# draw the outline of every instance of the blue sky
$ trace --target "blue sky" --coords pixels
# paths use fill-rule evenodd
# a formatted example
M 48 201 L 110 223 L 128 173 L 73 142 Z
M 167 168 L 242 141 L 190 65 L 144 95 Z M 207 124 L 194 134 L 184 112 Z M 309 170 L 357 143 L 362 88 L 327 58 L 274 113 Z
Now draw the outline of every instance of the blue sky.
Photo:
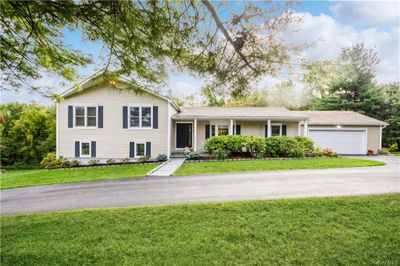
M 368 48 L 375 48 L 378 52 L 381 62 L 377 70 L 377 78 L 379 82 L 400 81 L 400 6 L 400 2 L 395 1 L 304 1 L 294 7 L 297 13 L 303 17 L 303 23 L 298 26 L 303 30 L 295 35 L 294 40 L 303 43 L 318 40 L 317 45 L 304 51 L 305 58 L 309 60 L 328 60 L 336 58 L 340 52 L 341 48 L 361 42 L 365 43 Z M 84 53 L 92 55 L 95 63 L 87 67 L 78 69 L 78 73 L 83 77 L 91 74 L 102 65 L 99 58 L 102 48 L 101 44 L 82 40 L 81 34 L 77 31 L 71 32 L 65 29 L 64 36 L 65 41 L 71 48 L 80 50 Z M 175 73 L 171 73 L 165 91 L 170 90 L 177 96 L 182 97 L 199 92 L 203 82 L 202 80 L 184 73 Z M 42 104 L 51 104 L 49 100 L 38 95 L 25 92 L 18 93 L 2 91 L 1 102 L 19 101 L 26 102 L 36 101 Z M 56 93 L 68 88 L 60 85 L 60 80 L 51 75 L 38 81 L 31 81 L 36 85 L 52 85 Z M 276 77 L 266 77 L 258 84 L 259 88 L 267 88 L 285 80 L 288 77 L 278 76 Z

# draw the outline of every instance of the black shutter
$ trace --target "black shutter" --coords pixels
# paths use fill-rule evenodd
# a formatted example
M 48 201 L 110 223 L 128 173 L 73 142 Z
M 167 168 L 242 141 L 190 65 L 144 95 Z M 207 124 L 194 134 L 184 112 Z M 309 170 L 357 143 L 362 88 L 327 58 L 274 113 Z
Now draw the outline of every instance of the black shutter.
M 151 156 L 151 142 L 146 142 L 146 156 L 152 157 Z
M 128 108 L 127 106 L 123 106 L 123 128 L 128 128 Z
M 98 128 L 103 128 L 103 106 L 98 106 Z
M 91 157 L 96 157 L 96 141 L 91 141 Z
M 205 125 L 205 139 L 211 138 L 210 137 L 210 125 Z
M 268 137 L 268 125 L 265 125 L 265 137 Z
M 153 106 L 153 129 L 157 129 L 158 127 L 158 106 Z
M 72 128 L 73 126 L 73 106 L 68 106 L 68 128 Z
M 286 125 L 282 125 L 282 136 L 286 136 L 287 134 L 287 126 Z
M 79 141 L 75 141 L 75 157 L 80 157 L 80 142 Z
M 129 156 L 130 158 L 134 158 L 135 156 L 135 144 L 134 142 L 130 142 L 129 145 Z
M 236 130 L 235 135 L 241 135 L 241 126 L 240 125 L 236 125 Z

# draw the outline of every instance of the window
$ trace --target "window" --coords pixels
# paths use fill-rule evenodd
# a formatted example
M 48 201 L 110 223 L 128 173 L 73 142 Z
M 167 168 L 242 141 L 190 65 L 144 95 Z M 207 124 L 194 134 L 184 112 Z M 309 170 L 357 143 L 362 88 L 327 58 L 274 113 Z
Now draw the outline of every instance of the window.
M 134 145 L 136 146 L 135 149 L 135 156 L 136 158 L 145 156 L 146 144 L 143 142 L 138 142 Z
M 135 107 L 137 106 L 133 107 L 129 107 L 129 127 L 134 128 L 151 128 L 152 126 L 152 107 L 147 106 L 139 107 Z
M 80 157 L 90 157 L 91 155 L 91 143 L 89 142 L 81 142 L 80 153 Z
M 97 107 L 93 106 L 75 106 L 75 127 L 96 127 L 97 125 Z
M 218 125 L 218 136 L 228 135 L 229 133 L 229 126 L 225 125 Z
M 281 127 L 283 126 L 279 125 L 272 125 L 271 128 L 271 136 L 281 136 Z

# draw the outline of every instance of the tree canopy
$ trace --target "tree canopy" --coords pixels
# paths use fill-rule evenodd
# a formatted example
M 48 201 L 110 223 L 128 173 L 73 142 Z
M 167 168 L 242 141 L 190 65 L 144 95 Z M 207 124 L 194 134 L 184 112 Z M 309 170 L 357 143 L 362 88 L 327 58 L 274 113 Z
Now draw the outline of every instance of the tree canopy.
M 238 96 L 248 89 L 249 84 L 265 75 L 276 75 L 283 66 L 292 64 L 302 45 L 290 45 L 285 42 L 284 35 L 290 23 L 296 23 L 301 20 L 290 10 L 291 2 L 264 2 L 242 1 L 239 8 L 233 5 L 238 2 L 221 2 L 182 0 L 184 1 L 104 1 L 98 0 L 34 1 L 0 0 L 2 32 L 1 37 L 1 69 L 4 74 L 4 87 L 11 90 L 26 89 L 37 90 L 43 88 L 34 88 L 28 80 L 40 78 L 45 73 L 53 73 L 68 80 L 75 80 L 76 67 L 85 65 L 94 60 L 102 60 L 106 79 L 113 79 L 121 75 L 129 77 L 139 85 L 147 85 L 158 84 L 164 81 L 169 67 L 174 67 L 205 76 L 208 90 L 218 88 Z M 84 39 L 104 43 L 103 57 L 94 59 L 78 51 L 72 50 L 63 43 L 63 33 L 65 29 L 80 30 Z

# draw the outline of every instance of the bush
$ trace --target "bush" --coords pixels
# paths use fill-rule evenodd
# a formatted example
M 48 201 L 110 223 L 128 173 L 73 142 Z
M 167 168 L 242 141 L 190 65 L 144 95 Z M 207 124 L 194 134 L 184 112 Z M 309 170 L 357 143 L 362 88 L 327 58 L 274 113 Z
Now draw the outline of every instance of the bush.
M 378 153 L 382 155 L 389 155 L 390 154 L 389 149 L 385 148 L 381 148 L 383 149 L 378 150 Z
M 397 143 L 392 144 L 389 148 L 389 152 L 395 152 L 399 151 L 399 147 L 398 147 Z
M 77 160 L 71 160 L 70 163 L 70 167 L 76 167 L 80 165 L 80 162 Z
M 314 142 L 311 138 L 300 136 L 293 137 L 303 149 L 308 153 L 308 152 L 312 152 L 314 149 Z
M 115 160 L 111 159 L 107 159 L 106 163 L 108 164 L 112 164 L 115 163 Z
M 146 156 L 143 156 L 139 158 L 138 159 L 139 162 L 145 162 L 149 161 L 150 157 L 149 155 L 144 155 Z
M 274 158 L 279 157 L 303 157 L 306 155 L 307 151 L 304 144 L 300 144 L 298 140 L 293 137 L 279 136 L 270 137 L 265 139 L 266 147 L 265 152 L 265 156 Z
M 94 166 L 98 164 L 99 162 L 99 160 L 91 160 L 87 163 L 91 166 Z
M 193 160 L 197 159 L 201 159 L 201 157 L 199 153 L 197 152 L 191 152 L 189 153 L 185 156 L 189 159 L 195 159 Z
M 42 160 L 40 164 L 45 168 L 48 169 L 62 168 L 66 168 L 71 166 L 70 162 L 65 158 L 61 156 L 60 156 L 57 160 L 56 155 L 53 151 L 52 153 L 48 153 L 46 157 Z
M 209 154 L 218 159 L 225 159 L 232 155 L 232 153 L 245 153 L 247 152 L 256 157 L 262 156 L 263 152 L 265 148 L 264 138 L 256 136 L 251 136 L 229 135 L 223 136 L 216 136 L 211 138 L 206 141 L 205 145 L 205 149 Z M 245 149 L 245 152 L 242 150 Z
M 156 159 L 158 160 L 156 161 L 166 161 L 168 158 L 166 154 L 159 154 Z
M 130 158 L 128 157 L 121 159 L 122 164 L 123 163 L 126 163 L 130 162 Z
M 327 148 L 325 149 L 321 148 L 317 148 L 308 154 L 308 156 L 313 157 L 337 157 L 337 153 L 332 151 L 331 149 Z
M 248 152 L 249 152 L 252 157 L 259 158 L 263 157 L 264 153 L 265 153 L 266 147 L 265 138 L 257 136 L 244 136 L 244 146 Z

